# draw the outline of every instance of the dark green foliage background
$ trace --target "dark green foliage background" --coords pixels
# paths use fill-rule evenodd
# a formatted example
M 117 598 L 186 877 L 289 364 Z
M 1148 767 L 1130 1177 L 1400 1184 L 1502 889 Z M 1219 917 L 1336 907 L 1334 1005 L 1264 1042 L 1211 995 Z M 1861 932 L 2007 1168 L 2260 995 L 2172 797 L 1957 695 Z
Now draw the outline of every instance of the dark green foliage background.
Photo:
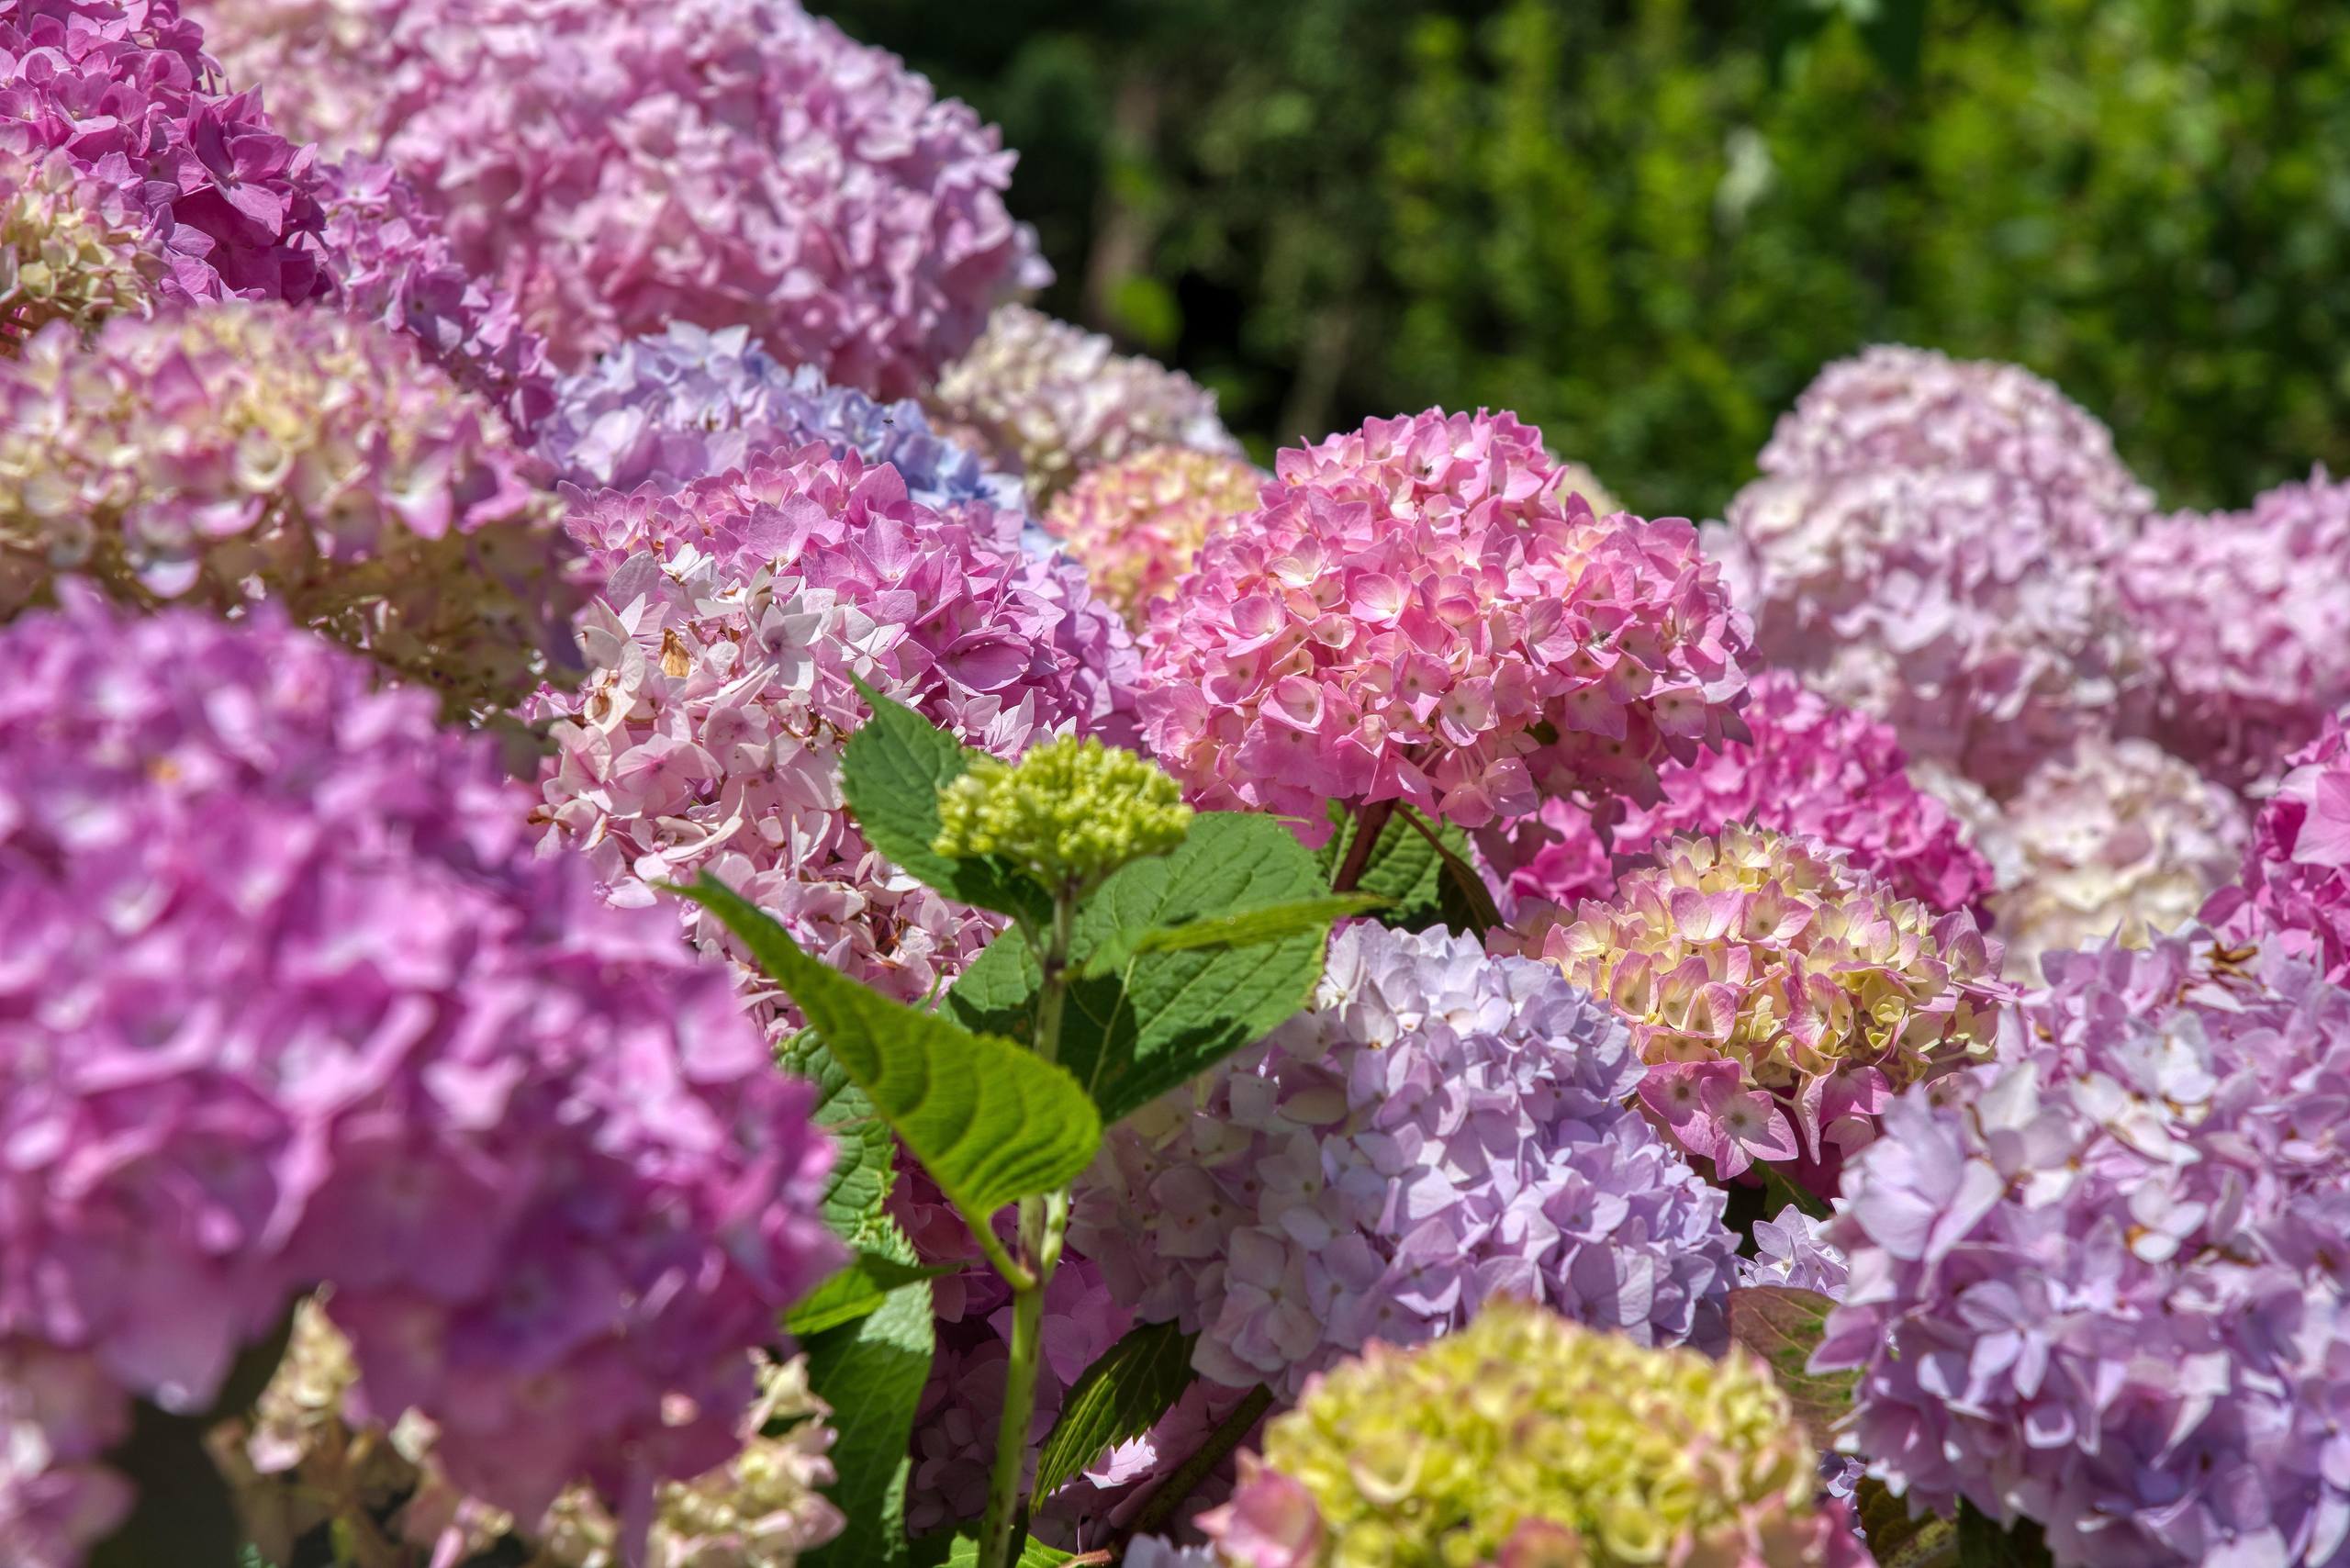
M 1219 389 L 1230 421 L 1257 446 L 1435 402 L 1514 407 L 1642 512 L 1717 515 L 1783 409 L 1824 361 L 1886 338 L 2026 363 L 2112 422 L 2125 455 L 2170 505 L 2236 504 L 2318 462 L 2350 465 L 2350 6 L 2298 0 L 815 0 L 854 34 L 896 50 L 999 123 L 1024 155 L 1013 196 L 1061 274 L 1046 304 L 1184 367 Z

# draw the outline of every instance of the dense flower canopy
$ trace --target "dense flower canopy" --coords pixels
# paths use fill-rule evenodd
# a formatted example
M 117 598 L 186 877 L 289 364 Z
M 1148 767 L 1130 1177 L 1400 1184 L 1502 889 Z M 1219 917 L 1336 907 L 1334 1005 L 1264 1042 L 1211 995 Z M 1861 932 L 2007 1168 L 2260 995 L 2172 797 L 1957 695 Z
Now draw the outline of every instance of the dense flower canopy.
M 1374 1339 L 1409 1345 L 1458 1327 L 1489 1297 L 1514 1293 L 1643 1343 L 1717 1338 L 1734 1238 L 1721 1225 L 1722 1201 L 1622 1103 L 1642 1071 L 1624 1027 L 1603 1006 L 1537 963 L 1484 958 L 1472 939 L 1437 932 L 1415 935 L 1365 923 L 1336 936 L 1315 1006 L 1193 1088 L 1178 1091 L 1114 1129 L 1077 1199 L 1069 1236 L 1141 1318 L 1201 1330 L 1193 1363 L 1211 1381 L 1293 1396 L 1311 1373 Z
M 234 297 L 302 301 L 324 293 L 330 283 L 306 238 L 318 234 L 323 216 L 308 185 L 311 151 L 298 148 L 271 126 L 256 93 L 220 94 L 202 51 L 201 29 L 182 16 L 176 0 L 0 0 L 0 152 L 36 157 L 55 151 L 78 169 L 138 201 L 165 261 L 155 294 L 174 304 Z
M 1555 497 L 1556 471 L 1535 431 L 1508 416 L 1430 410 L 1282 453 L 1259 507 L 1209 540 L 1170 599 L 1152 606 L 1140 702 L 1148 744 L 1202 805 L 1277 811 L 1312 832 L 1326 828 L 1323 801 L 1404 801 L 1471 829 L 1534 812 L 1543 792 L 1657 799 L 1657 764 L 1742 737 L 1744 626 L 1686 522 L 1595 517 L 1577 496 Z
M 567 523 L 610 576 L 605 592 L 581 618 L 590 676 L 576 693 L 543 693 L 535 716 L 557 720 L 542 784 L 551 839 L 586 850 L 615 901 L 651 903 L 656 880 L 689 880 L 705 868 L 779 919 L 811 952 L 896 997 L 918 1000 L 975 955 L 1001 923 L 947 902 L 870 850 L 847 814 L 838 786 L 839 750 L 867 712 L 850 678 L 861 677 L 981 748 L 1009 758 L 1041 738 L 1115 725 L 1123 695 L 1115 677 L 1121 625 L 1090 599 L 1073 566 L 1026 560 L 1016 548 L 912 501 L 899 471 L 812 445 L 670 493 L 606 491 L 582 504 Z M 680 907 L 698 944 L 721 948 L 723 928 L 696 906 Z
M 512 290 L 559 366 L 576 370 L 622 342 L 683 321 L 711 329 L 746 325 L 781 359 L 883 397 L 909 396 L 973 342 L 1000 297 L 1040 275 L 1032 236 L 1013 223 L 1002 200 L 1013 161 L 992 129 L 885 52 L 858 45 L 790 0 L 375 0 L 363 11 L 239 0 L 221 8 L 219 44 L 233 77 L 248 39 L 272 80 L 324 62 L 329 73 L 310 102 L 358 93 L 373 106 L 351 145 L 388 157 L 441 210 L 455 256 L 475 274 Z
M 1556 962 L 1572 981 L 1612 1003 L 1630 1023 L 1634 1046 L 1650 1069 L 1638 1088 L 1642 1104 L 1682 1147 L 1729 1179 L 1758 1159 L 1788 1163 L 1813 1190 L 1830 1193 L 1841 1158 L 1869 1142 L 1889 1096 L 1986 1052 L 2004 990 L 1997 980 L 1998 954 L 1964 911 L 1936 915 L 1817 843 L 1730 824 L 1717 836 L 1672 839 L 1619 880 L 1613 901 L 1537 917 L 1504 941 Z
M 1885 723 L 1822 699 L 1785 671 L 1764 671 L 1749 687 L 1751 700 L 1740 715 L 1751 736 L 1685 763 L 1668 760 L 1657 769 L 1661 800 L 1650 804 L 1614 802 L 1606 841 L 1588 813 L 1569 801 L 1546 800 L 1535 820 L 1480 836 L 1481 845 L 1513 894 L 1572 908 L 1584 898 L 1608 899 L 1616 889 L 1617 863 L 1638 862 L 1675 834 L 1712 834 L 1733 822 L 1816 839 L 1842 853 L 1853 867 L 1878 875 L 1897 895 L 1941 910 L 1980 907 L 1994 885 L 1993 869 L 1959 815 L 1912 779 L 1898 741 Z
M 1053 500 L 1045 525 L 1086 568 L 1097 592 L 1141 627 L 1149 602 L 1169 593 L 1214 528 L 1256 507 L 1265 476 L 1239 457 L 1178 447 L 1155 447 L 1092 469 Z
M 1015 304 L 999 308 L 968 353 L 946 368 L 927 396 L 943 430 L 988 452 L 991 459 L 1022 475 L 1038 502 L 1049 499 L 1088 470 L 1163 444 L 1237 456 L 1239 447 L 1217 418 L 1214 396 L 1184 375 L 1145 359 L 1118 355 L 1109 340 Z
M 2339 718 L 2329 715 L 2318 738 L 2288 759 L 2282 781 L 2256 815 L 2238 880 L 2215 893 L 2202 915 L 2235 938 L 2281 948 L 2302 956 L 2337 981 L 2350 980 L 2350 742 Z
M 1847 1170 L 1847 1202 L 1826 1238 L 1849 1254 L 1851 1275 L 1815 1367 L 1860 1369 L 1857 1406 L 1841 1443 L 1918 1504 L 1946 1508 L 1961 1496 L 1995 1518 L 2038 1520 L 2057 1564 L 2137 1568 L 2164 1564 L 2339 1562 L 2350 1525 L 2350 1474 L 2343 1467 L 2350 1287 L 2350 1150 L 2336 1134 L 2339 1108 L 2350 1095 L 2350 996 L 2286 958 L 2266 956 L 2247 973 L 2226 952 L 2184 937 L 2045 959 L 2051 980 L 2003 1025 L 1999 1060 L 1899 1098 L 1886 1114 L 1886 1134 Z
M 0 151 L 0 355 L 9 354 L 47 323 L 59 319 L 85 333 L 111 315 L 151 311 L 162 280 L 163 257 L 128 180 L 108 179 L 81 166 L 64 151 L 30 156 Z
M 2156 670 L 2154 734 L 2168 747 L 2226 783 L 2242 787 L 2274 775 L 2286 755 L 2315 739 L 2325 719 L 2350 699 L 2350 599 L 2341 586 L 2350 572 L 2350 482 L 2335 481 L 2320 470 L 2308 480 L 2265 491 L 2246 511 L 2178 514 L 2154 521 L 2117 565 L 2121 597 Z
M 576 1479 L 623 1502 L 660 1477 L 694 1474 L 730 1457 L 753 1381 L 748 1350 L 769 1341 L 778 1314 L 840 1259 L 814 1213 L 833 1151 L 807 1121 L 812 1091 L 778 1075 L 720 970 L 694 963 L 666 916 L 604 909 L 584 864 L 530 853 L 526 792 L 504 778 L 492 741 L 438 731 L 425 694 L 376 689 L 369 666 L 261 607 L 240 624 L 178 610 L 131 618 L 75 585 L 61 610 L 26 616 L 0 633 L 13 677 L 0 705 L 0 1342 L 93 1362 L 111 1388 L 186 1414 L 205 1411 L 240 1345 L 265 1335 L 298 1293 L 331 1281 L 330 1316 L 355 1345 L 362 1413 L 431 1417 L 440 1462 L 464 1489 L 531 1516 Z M 54 1447 L 70 1462 L 113 1417 L 84 1402 Z
M 1840 1506 L 1816 1505 L 1813 1452 L 1792 1408 L 1767 1370 L 1739 1349 L 1718 1362 L 1690 1350 L 1648 1348 L 1504 1296 L 1456 1334 L 1413 1350 L 1381 1344 L 1317 1379 L 1295 1411 L 1273 1418 L 1233 1501 L 1199 1520 L 1230 1568 L 1406 1568 L 1414 1563 L 1593 1568 L 1632 1562 L 1739 1564 L 1739 1568 L 1819 1568 L 1868 1562 Z
M 60 571 L 85 574 L 132 604 L 185 601 L 232 610 L 261 597 L 461 704 L 515 700 L 543 673 L 577 665 L 567 621 L 583 596 L 583 565 L 498 416 L 423 361 L 411 341 L 335 312 L 231 303 L 154 319 L 117 319 L 85 349 L 67 327 L 54 326 L 0 370 L 0 616 L 44 595 Z

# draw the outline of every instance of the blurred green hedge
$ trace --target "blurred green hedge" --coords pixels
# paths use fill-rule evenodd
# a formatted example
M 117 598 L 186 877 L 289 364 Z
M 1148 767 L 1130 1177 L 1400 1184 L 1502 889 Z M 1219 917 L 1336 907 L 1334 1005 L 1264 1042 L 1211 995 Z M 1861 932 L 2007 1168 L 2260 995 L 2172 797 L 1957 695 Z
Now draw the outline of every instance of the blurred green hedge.
M 1061 277 L 1046 303 L 1187 368 L 1219 389 L 1230 421 L 1258 446 L 1437 401 L 1513 407 L 1643 511 L 1718 514 L 1781 411 L 1826 360 L 1888 338 L 2031 364 L 2112 422 L 2126 455 L 2171 504 L 2232 504 L 2316 463 L 2350 464 L 2350 7 L 2297 0 L 1632 0 L 1433 4 L 1410 0 L 815 0 L 852 32 L 896 50 L 1000 123 L 1024 156 L 1013 206 L 1039 228 Z

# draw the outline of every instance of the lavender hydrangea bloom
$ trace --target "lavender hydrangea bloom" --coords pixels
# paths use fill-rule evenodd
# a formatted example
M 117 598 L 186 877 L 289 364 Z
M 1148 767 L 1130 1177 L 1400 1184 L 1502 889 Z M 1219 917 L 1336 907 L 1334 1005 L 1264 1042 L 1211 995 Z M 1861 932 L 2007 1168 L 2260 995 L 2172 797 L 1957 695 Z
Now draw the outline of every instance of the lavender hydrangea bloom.
M 2200 916 L 2232 939 L 2290 951 L 2319 966 L 2336 983 L 2350 981 L 2350 737 L 2340 717 L 2327 715 L 2314 741 L 2287 759 L 2285 774 L 2255 818 L 2238 879 L 2211 896 Z
M 1756 1221 L 1752 1231 L 1759 1256 L 1740 1259 L 1737 1265 L 1740 1286 L 1780 1285 L 1840 1296 L 1849 1277 L 1849 1264 L 1842 1253 L 1824 1238 L 1828 1224 L 1790 1204 L 1772 1219 Z
M 778 1315 L 841 1258 L 816 1214 L 833 1151 L 809 1123 L 810 1088 L 778 1075 L 721 970 L 694 961 L 666 913 L 606 909 L 583 862 L 531 853 L 527 791 L 504 777 L 494 741 L 438 730 L 428 694 L 379 689 L 371 666 L 258 605 L 237 623 L 186 610 L 129 617 L 70 581 L 60 610 L 30 614 L 0 632 L 10 678 L 0 703 L 0 1340 L 87 1357 L 115 1387 L 181 1412 L 206 1409 L 239 1346 L 265 1333 L 297 1294 L 331 1282 L 330 1316 L 356 1347 L 361 1416 L 429 1415 L 453 1482 L 529 1518 L 575 1479 L 628 1504 L 661 1477 L 693 1475 L 731 1457 L 754 1383 L 750 1350 L 771 1341 Z M 67 1462 L 88 1445 L 54 1442 Z
M 1647 1343 L 1717 1338 L 1734 1240 L 1722 1226 L 1723 1200 L 1622 1103 L 1643 1075 L 1626 1028 L 1608 1009 L 1537 962 L 1486 958 L 1473 940 L 1437 931 L 1415 935 L 1364 923 L 1337 935 L 1315 1005 L 1196 1088 L 1176 1092 L 1114 1129 L 1078 1197 L 1069 1235 L 1144 1320 L 1175 1319 L 1202 1334 L 1193 1362 L 1207 1378 L 1240 1388 L 1264 1383 L 1292 1400 L 1313 1373 L 1373 1339 L 1406 1346 L 1451 1329 L 1495 1294 L 1520 1295 Z
M 2339 1135 L 2341 1106 L 2350 1103 L 2350 995 L 2281 955 L 2258 958 L 2181 935 L 2140 952 L 2115 947 L 2042 958 L 2051 983 L 2007 1018 L 2000 1060 L 1902 1096 L 1887 1113 L 1885 1136 L 1848 1168 L 1845 1206 L 1825 1237 L 1849 1255 L 1851 1275 L 1814 1368 L 1859 1370 L 1861 1383 L 1839 1443 L 1916 1504 L 1946 1508 L 1962 1496 L 1994 1517 L 2038 1520 L 2059 1565 L 2335 1564 L 2350 1560 L 2350 1440 L 2342 1434 L 2350 1347 L 2350 1147 Z

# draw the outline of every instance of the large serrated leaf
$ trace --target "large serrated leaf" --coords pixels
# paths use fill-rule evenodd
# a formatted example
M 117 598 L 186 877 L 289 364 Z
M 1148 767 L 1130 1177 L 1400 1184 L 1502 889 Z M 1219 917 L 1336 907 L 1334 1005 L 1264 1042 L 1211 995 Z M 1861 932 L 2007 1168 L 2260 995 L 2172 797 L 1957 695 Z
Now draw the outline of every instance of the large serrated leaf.
M 847 1521 L 840 1537 L 800 1558 L 812 1568 L 904 1568 L 911 1552 L 905 1528 L 905 1495 L 911 1472 L 910 1449 L 913 1421 L 929 1372 L 934 1345 L 932 1293 L 928 1282 L 911 1282 L 891 1291 L 877 1311 L 804 1340 L 810 1389 L 832 1409 L 836 1437 L 829 1454 L 837 1479 L 826 1492 Z
M 804 954 L 777 922 L 707 874 L 693 888 L 679 890 L 716 913 L 800 1009 L 837 1062 L 953 1204 L 977 1223 L 1009 1203 L 1064 1187 L 1089 1164 L 1100 1141 L 1102 1122 L 1080 1083 L 1067 1071 L 1003 1039 L 971 1032 L 941 1014 L 916 1010 L 875 992 Z
M 1913 1518 L 1906 1500 L 1894 1495 L 1881 1482 L 1864 1476 L 1857 1484 L 1852 1498 L 1854 1517 L 1867 1540 L 1877 1568 L 1955 1568 L 1959 1562 L 1958 1532 L 1952 1521 L 1928 1512 Z
M 845 1267 L 830 1277 L 790 1310 L 786 1320 L 787 1331 L 802 1339 L 836 1327 L 880 1309 L 892 1291 L 957 1271 L 952 1267 L 921 1267 L 898 1255 L 901 1246 L 877 1250 L 859 1250 Z
M 1373 846 L 1357 882 L 1358 890 L 1382 897 L 1387 902 L 1379 917 L 1384 924 L 1418 931 L 1442 923 L 1441 895 L 1443 863 L 1434 846 L 1403 821 L 1390 815 Z M 1352 813 L 1334 801 L 1329 808 L 1334 831 L 1316 857 L 1326 880 L 1344 860 L 1358 827 Z M 1457 834 L 1459 830 L 1447 825 L 1445 832 Z
M 869 1097 L 855 1084 L 812 1030 L 804 1030 L 785 1042 L 777 1051 L 778 1063 L 785 1071 L 815 1084 L 818 1099 L 811 1119 L 833 1137 L 837 1153 L 820 1207 L 821 1215 L 836 1235 L 856 1245 L 883 1225 L 888 1197 L 894 1182 L 894 1141 L 886 1123 L 876 1114 Z
M 1088 957 L 1082 972 L 1091 978 L 1121 969 L 1135 955 L 1258 945 L 1310 931 L 1326 932 L 1334 921 L 1375 911 L 1385 902 L 1375 895 L 1357 893 L 1308 898 L 1225 915 L 1197 918 L 1180 924 L 1114 934 Z
M 964 745 L 910 708 L 860 682 L 856 686 L 872 709 L 872 717 L 852 736 L 842 756 L 842 788 L 861 833 L 875 848 L 927 885 L 960 902 L 1040 923 L 1050 918 L 1050 899 L 1034 882 L 991 859 L 946 859 L 933 849 L 941 830 L 938 793 L 984 755 Z
M 1727 1310 L 1731 1338 L 1764 1361 L 1815 1439 L 1820 1441 L 1851 1408 L 1859 1372 L 1814 1373 L 1808 1364 L 1823 1337 L 1826 1318 L 1836 1304 L 1822 1293 L 1774 1285 L 1737 1288 L 1727 1294 Z
M 1038 1498 L 1048 1496 L 1111 1446 L 1147 1432 L 1179 1400 L 1196 1377 L 1190 1361 L 1197 1335 L 1183 1333 L 1174 1322 L 1140 1326 L 1123 1338 L 1083 1372 L 1064 1401 L 1061 1413 L 1040 1451 L 1032 1494 Z
M 1323 895 L 1327 890 L 1313 858 L 1275 818 L 1246 813 L 1204 813 L 1195 818 L 1185 844 L 1169 857 L 1130 864 L 1111 878 L 1079 913 L 1070 956 L 1079 977 L 1069 988 L 1058 1058 L 1087 1088 L 1105 1124 L 1112 1123 L 1268 1033 L 1309 1002 L 1326 946 L 1326 924 L 1262 944 L 1135 954 L 1110 974 L 1084 975 L 1091 955 L 1126 933 L 1236 914 Z M 946 1010 L 973 1028 L 1028 1038 L 1040 975 L 1028 944 L 1009 934 L 990 946 L 948 993 Z

